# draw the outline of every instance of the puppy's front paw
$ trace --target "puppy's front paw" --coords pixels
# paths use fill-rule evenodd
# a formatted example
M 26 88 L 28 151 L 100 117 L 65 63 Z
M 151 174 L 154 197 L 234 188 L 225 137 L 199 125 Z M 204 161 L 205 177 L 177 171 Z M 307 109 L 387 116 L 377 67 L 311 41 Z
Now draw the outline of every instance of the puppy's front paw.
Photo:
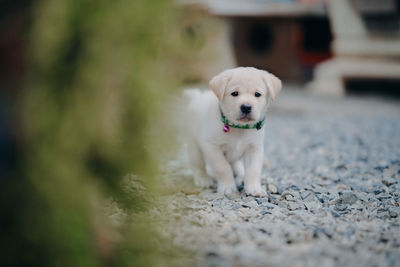
M 238 176 L 236 177 L 235 178 L 235 182 L 237 187 L 239 187 L 243 186 L 244 181 L 244 177 L 242 176 Z
M 218 187 L 217 192 L 220 194 L 224 195 L 229 198 L 236 197 L 234 196 L 239 196 L 239 194 L 238 192 L 235 184 L 229 185 L 231 184 L 228 184 L 218 183 Z
M 213 179 L 207 176 L 195 176 L 194 178 L 194 182 L 197 187 L 208 188 L 212 186 L 214 182 L 213 183 Z
M 246 194 L 251 196 L 258 197 L 263 197 L 267 196 L 266 190 L 262 188 L 261 185 L 257 184 L 251 184 L 249 185 L 245 185 L 245 190 Z

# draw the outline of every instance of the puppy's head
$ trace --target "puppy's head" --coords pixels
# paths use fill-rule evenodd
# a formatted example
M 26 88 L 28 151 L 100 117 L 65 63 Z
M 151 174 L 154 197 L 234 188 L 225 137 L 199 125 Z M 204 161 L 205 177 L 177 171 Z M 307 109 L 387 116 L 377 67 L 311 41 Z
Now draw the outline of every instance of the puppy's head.
M 228 120 L 240 124 L 245 124 L 259 121 L 263 118 L 267 108 L 268 99 L 274 101 L 281 89 L 282 85 L 279 79 L 266 71 L 260 70 L 250 67 L 241 67 L 233 69 L 227 70 L 219 74 L 212 79 L 209 84 L 211 88 L 219 100 L 221 108 Z

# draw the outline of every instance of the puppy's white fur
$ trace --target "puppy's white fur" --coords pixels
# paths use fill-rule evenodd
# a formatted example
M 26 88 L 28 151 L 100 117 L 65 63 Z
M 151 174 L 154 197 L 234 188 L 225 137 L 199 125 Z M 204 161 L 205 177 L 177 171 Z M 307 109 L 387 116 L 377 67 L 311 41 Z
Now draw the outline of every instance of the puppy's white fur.
M 202 91 L 195 89 L 186 90 L 184 94 L 187 99 L 188 106 L 187 113 L 189 119 L 185 125 L 189 131 L 188 149 L 189 161 L 194 177 L 195 185 L 205 187 L 212 185 L 213 181 L 206 173 L 206 164 L 210 167 L 212 174 L 217 180 L 219 193 L 229 195 L 237 192 L 234 176 L 238 185 L 244 182 L 244 190 L 248 195 L 257 196 L 265 196 L 266 192 L 261 186 L 261 174 L 264 157 L 264 130 L 231 128 L 229 132 L 223 132 L 220 108 L 230 123 L 242 125 L 248 124 L 252 125 L 264 118 L 269 100 L 274 100 L 281 89 L 281 81 L 273 75 L 265 71 L 249 67 L 241 67 L 227 70 L 214 77 L 210 82 L 211 91 Z M 245 104 L 251 106 L 251 112 L 247 115 L 242 112 L 240 107 Z M 239 96 L 231 96 L 232 92 L 237 92 Z M 262 95 L 258 97 L 255 96 L 256 92 Z

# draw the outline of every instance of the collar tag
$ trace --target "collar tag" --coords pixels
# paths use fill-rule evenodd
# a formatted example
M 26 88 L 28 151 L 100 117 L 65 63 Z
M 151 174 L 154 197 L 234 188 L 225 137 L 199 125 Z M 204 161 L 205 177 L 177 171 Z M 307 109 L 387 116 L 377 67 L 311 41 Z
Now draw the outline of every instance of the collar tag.
M 224 123 L 223 130 L 225 133 L 226 133 L 230 131 L 230 129 L 229 125 L 225 124 Z

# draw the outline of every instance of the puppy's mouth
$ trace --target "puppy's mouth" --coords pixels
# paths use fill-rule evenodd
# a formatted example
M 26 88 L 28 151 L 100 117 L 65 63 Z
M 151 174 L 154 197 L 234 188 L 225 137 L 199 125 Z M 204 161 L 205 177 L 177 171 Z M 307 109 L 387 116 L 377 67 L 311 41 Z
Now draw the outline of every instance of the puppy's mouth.
M 241 122 L 247 122 L 245 123 L 250 122 L 255 120 L 250 116 L 247 114 L 243 114 L 245 115 L 239 116 L 241 117 L 237 120 Z

